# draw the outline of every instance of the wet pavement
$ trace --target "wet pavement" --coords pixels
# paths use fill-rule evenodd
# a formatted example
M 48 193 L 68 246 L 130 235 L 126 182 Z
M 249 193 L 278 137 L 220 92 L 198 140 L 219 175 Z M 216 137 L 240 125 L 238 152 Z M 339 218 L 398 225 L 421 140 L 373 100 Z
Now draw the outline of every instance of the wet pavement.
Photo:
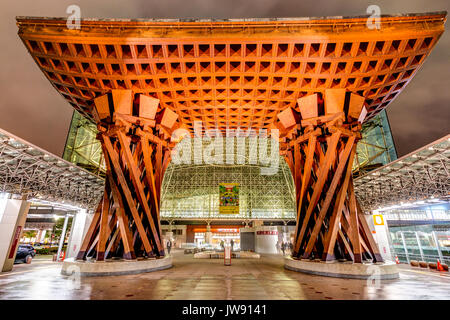
M 283 269 L 283 258 L 279 255 L 262 255 L 260 259 L 234 259 L 231 266 L 225 266 L 222 259 L 193 259 L 193 255 L 184 255 L 181 250 L 173 254 L 173 268 L 155 272 L 134 275 L 80 278 L 76 276 L 69 277 L 60 275 L 61 264 L 49 261 L 34 261 L 30 264 L 15 265 L 14 270 L 8 273 L 0 273 L 0 299 L 158 299 L 186 299 L 203 300 L 218 299 L 222 300 L 241 299 L 267 300 L 272 299 L 293 299 L 297 300 L 310 299 L 343 299 L 347 300 L 364 299 L 450 299 L 450 273 L 441 273 L 424 269 L 414 268 L 404 265 L 400 267 L 400 278 L 396 280 L 385 280 L 373 282 L 364 280 L 342 279 L 309 275 Z

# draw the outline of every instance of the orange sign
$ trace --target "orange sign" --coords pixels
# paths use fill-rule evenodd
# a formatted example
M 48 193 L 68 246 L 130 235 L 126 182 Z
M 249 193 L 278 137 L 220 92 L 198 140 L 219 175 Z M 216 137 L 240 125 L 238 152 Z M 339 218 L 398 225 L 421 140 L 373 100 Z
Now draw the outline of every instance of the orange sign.
M 375 225 L 384 225 L 384 220 L 382 215 L 373 215 L 374 226 Z

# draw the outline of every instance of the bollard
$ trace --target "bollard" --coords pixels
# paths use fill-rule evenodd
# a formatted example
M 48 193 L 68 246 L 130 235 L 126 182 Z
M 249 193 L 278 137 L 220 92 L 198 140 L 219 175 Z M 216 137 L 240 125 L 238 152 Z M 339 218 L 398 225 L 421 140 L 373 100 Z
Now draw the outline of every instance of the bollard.
M 227 247 L 224 247 L 224 265 L 227 266 L 231 266 L 231 248 L 229 246 L 225 246 Z

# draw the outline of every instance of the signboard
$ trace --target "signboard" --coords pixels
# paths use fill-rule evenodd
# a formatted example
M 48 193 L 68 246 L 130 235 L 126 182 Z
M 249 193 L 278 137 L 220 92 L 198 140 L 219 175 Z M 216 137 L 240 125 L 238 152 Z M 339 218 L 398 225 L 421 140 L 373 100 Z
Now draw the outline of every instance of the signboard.
M 239 231 L 239 229 L 235 228 L 219 228 L 215 231 L 219 232 L 228 233 L 238 233 Z
M 239 183 L 219 183 L 219 214 L 239 214 Z
M 257 235 L 278 235 L 278 231 L 257 231 Z

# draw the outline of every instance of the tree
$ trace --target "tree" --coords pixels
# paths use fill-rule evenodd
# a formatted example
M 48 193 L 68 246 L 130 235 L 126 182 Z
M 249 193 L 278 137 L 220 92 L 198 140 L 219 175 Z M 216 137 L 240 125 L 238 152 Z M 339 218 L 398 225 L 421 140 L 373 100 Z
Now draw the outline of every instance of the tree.
M 36 236 L 37 233 L 36 230 L 26 230 L 28 231 L 24 231 L 22 237 L 26 238 L 30 238 L 30 239 Z
M 65 218 L 59 218 L 58 220 L 57 218 L 55 225 L 53 226 L 52 233 L 54 235 L 53 242 L 58 242 L 61 236 Z M 71 216 L 68 221 L 68 223 L 66 233 L 66 238 L 64 242 L 68 239 L 69 234 L 68 230 L 69 232 L 71 229 L 72 222 L 73 218 Z

